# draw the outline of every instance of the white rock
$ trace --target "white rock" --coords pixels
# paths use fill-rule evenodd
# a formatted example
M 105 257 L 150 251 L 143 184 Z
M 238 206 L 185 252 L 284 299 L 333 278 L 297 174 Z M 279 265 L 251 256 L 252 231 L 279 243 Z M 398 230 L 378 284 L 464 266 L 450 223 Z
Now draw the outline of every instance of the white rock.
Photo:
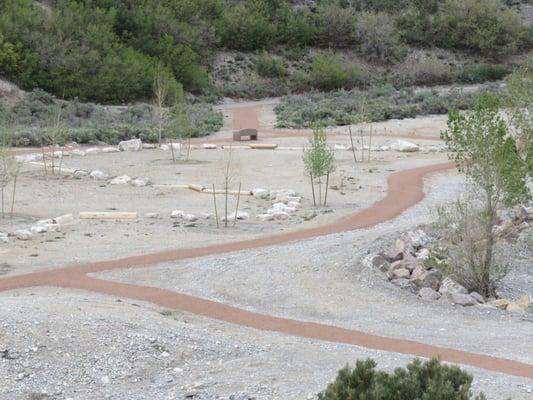
M 34 153 L 36 154 L 31 154 L 21 155 L 15 156 L 15 160 L 18 162 L 33 162 L 42 161 L 42 154 Z
M 160 218 L 160 214 L 158 213 L 146 213 L 145 216 L 146 218 L 153 219 L 158 219 Z
M 417 152 L 420 150 L 419 146 L 413 143 L 403 140 L 398 140 L 390 147 L 394 150 L 398 152 Z
M 335 144 L 334 146 L 334 150 L 347 150 L 347 146 L 340 144 Z
M 108 177 L 108 175 L 102 171 L 98 170 L 94 170 L 90 173 L 89 177 L 95 180 L 106 180 Z
M 214 215 L 210 213 L 200 213 L 199 216 L 199 218 L 206 220 L 211 219 L 215 216 Z
M 288 209 L 292 209 L 296 210 L 300 205 L 300 203 L 298 202 L 293 201 L 289 201 L 287 205 L 288 207 Z
M 408 234 L 409 240 L 413 246 L 418 247 L 427 245 L 430 241 L 430 239 L 424 231 L 420 229 L 419 229 L 415 231 L 410 231 Z
M 61 227 L 59 224 L 51 223 L 49 224 L 43 224 L 43 227 L 46 228 L 47 232 L 56 232 L 60 231 Z
M 160 144 L 160 149 L 164 151 L 168 151 L 170 150 L 170 146 L 166 145 L 167 144 L 162 144 L 161 146 Z
M 77 170 L 73 173 L 73 177 L 77 179 L 81 179 L 89 175 L 89 172 L 84 170 Z
M 116 147 L 104 147 L 103 149 L 102 147 L 102 152 L 105 153 L 113 153 L 121 151 Z
M 151 184 L 150 180 L 147 178 L 142 177 L 138 177 L 130 181 L 130 185 L 137 187 L 143 187 L 147 186 Z
M 204 143 L 203 145 L 202 143 L 202 148 L 205 149 L 217 149 L 217 145 L 216 144 Z
M 268 198 L 269 194 L 267 190 L 265 189 L 259 188 L 255 188 L 253 189 L 252 190 L 252 195 L 255 197 L 259 198 L 264 199 Z
M 26 241 L 31 239 L 33 235 L 30 230 L 25 229 L 21 229 L 14 232 L 15 237 L 19 240 Z
M 416 253 L 416 258 L 420 260 L 426 260 L 429 258 L 430 252 L 427 248 L 422 248 L 421 250 Z
M 171 212 L 171 218 L 177 219 L 182 218 L 185 214 L 185 212 L 181 210 L 175 210 Z
M 8 233 L 4 232 L 0 232 L 0 243 L 9 243 Z
M 301 199 L 301 197 L 297 196 L 287 196 L 287 201 L 290 202 L 295 202 L 300 203 Z
M 143 149 L 156 149 L 156 144 L 150 143 L 143 143 L 142 145 Z
M 121 141 L 118 146 L 119 150 L 122 151 L 130 151 L 137 152 L 142 150 L 142 143 L 141 139 L 133 139 L 125 141 Z
M 112 185 L 123 185 L 128 183 L 132 180 L 131 179 L 130 177 L 126 175 L 124 175 L 116 177 L 109 182 Z
M 390 147 L 388 146 L 380 146 L 379 149 L 381 151 L 389 151 L 390 149 Z
M 71 155 L 76 156 L 85 156 L 86 154 L 87 153 L 83 150 L 79 149 L 73 149 L 71 150 L 70 151 Z
M 193 214 L 184 214 L 182 217 L 182 219 L 189 222 L 193 222 L 197 220 L 198 218 Z
M 73 214 L 69 213 L 70 214 L 65 214 L 61 216 L 54 218 L 52 221 L 53 224 L 64 225 L 66 225 L 74 222 L 74 218 Z
M 256 216 L 257 220 L 261 221 L 262 222 L 270 221 L 274 219 L 274 215 L 272 214 L 268 214 L 268 213 L 266 214 L 260 214 Z
M 30 232 L 35 235 L 36 234 L 40 234 L 48 232 L 46 226 L 42 225 L 35 225 L 30 228 Z
M 287 212 L 281 211 L 275 211 L 271 214 L 275 220 L 285 220 L 289 218 L 289 214 Z
M 232 221 L 235 220 L 235 215 L 237 220 L 245 220 L 249 219 L 249 214 L 247 213 L 248 212 L 238 211 L 236 215 L 235 212 L 228 215 L 228 221 Z M 226 220 L 225 217 L 221 220 L 225 221 Z
M 100 153 L 101 151 L 101 149 L 97 148 L 89 148 L 85 150 L 85 152 L 87 155 Z

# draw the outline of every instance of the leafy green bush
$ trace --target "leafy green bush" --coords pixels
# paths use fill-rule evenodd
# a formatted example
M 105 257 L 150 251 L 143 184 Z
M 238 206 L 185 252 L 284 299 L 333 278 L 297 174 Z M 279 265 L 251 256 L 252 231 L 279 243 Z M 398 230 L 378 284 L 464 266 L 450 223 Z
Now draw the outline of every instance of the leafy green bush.
M 272 56 L 265 51 L 262 51 L 258 56 L 255 63 L 257 71 L 261 76 L 266 77 L 274 77 L 281 78 L 287 75 L 287 70 L 285 65 L 283 61 L 279 59 Z
M 464 83 L 481 83 L 500 80 L 504 78 L 512 72 L 511 68 L 505 65 L 499 64 L 476 64 L 465 66 L 458 71 L 456 75 L 456 81 Z
M 371 79 L 370 74 L 364 69 L 342 59 L 342 57 L 331 51 L 327 51 L 318 54 L 312 58 L 311 69 L 309 75 L 310 83 L 312 87 L 322 90 L 349 89 L 356 87 L 363 87 L 367 85 Z
M 315 17 L 315 23 L 317 27 L 317 40 L 319 45 L 327 47 L 340 48 L 347 47 L 355 43 L 355 37 L 356 17 L 353 10 L 344 8 L 336 2 L 322 2 L 318 8 Z
M 340 370 L 334 382 L 329 385 L 325 391 L 319 394 L 319 400 L 349 400 L 354 399 L 377 400 L 389 400 L 393 399 L 404 400 L 418 399 L 445 400 L 467 400 L 471 399 L 480 400 L 486 399 L 482 393 L 473 398 L 471 392 L 472 376 L 458 367 L 445 365 L 434 359 L 424 362 L 417 359 L 408 364 L 406 368 L 398 368 L 391 374 L 375 370 L 377 363 L 370 358 L 364 361 L 358 360 L 353 370 L 347 366 Z

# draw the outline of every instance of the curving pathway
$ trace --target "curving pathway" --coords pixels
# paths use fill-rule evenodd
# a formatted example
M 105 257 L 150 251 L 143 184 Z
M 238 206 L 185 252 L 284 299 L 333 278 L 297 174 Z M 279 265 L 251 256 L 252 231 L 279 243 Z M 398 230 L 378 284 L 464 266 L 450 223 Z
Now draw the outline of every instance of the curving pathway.
M 174 250 L 99 262 L 68 266 L 50 270 L 0 279 L 0 291 L 39 286 L 50 286 L 71 289 L 77 289 L 149 302 L 165 307 L 188 312 L 230 323 L 267 331 L 272 331 L 306 338 L 353 345 L 422 357 L 438 357 L 442 360 L 476 367 L 501 373 L 533 379 L 533 365 L 491 356 L 425 344 L 413 341 L 380 336 L 334 326 L 265 315 L 248 311 L 226 304 L 158 288 L 107 281 L 88 276 L 88 274 L 109 270 L 151 266 L 160 263 L 274 245 L 368 227 L 385 222 L 395 217 L 424 198 L 423 183 L 427 175 L 453 168 L 454 164 L 444 163 L 397 172 L 388 177 L 388 191 L 385 197 L 368 208 L 330 224 L 318 227 L 242 241 L 194 248 Z M 235 109 L 236 127 L 259 127 L 256 108 L 251 107 Z

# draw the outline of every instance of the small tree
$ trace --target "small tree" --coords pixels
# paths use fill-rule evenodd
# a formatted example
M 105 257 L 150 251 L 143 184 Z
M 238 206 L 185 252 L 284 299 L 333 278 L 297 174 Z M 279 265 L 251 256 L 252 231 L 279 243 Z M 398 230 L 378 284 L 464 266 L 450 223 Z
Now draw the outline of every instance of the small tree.
M 52 148 L 50 155 L 50 170 L 52 175 L 54 175 L 56 171 L 55 166 L 55 149 L 61 148 L 59 165 L 58 169 L 58 173 L 61 174 L 62 163 L 64 152 L 64 145 L 68 134 L 66 125 L 64 124 L 62 112 L 62 104 L 57 104 L 52 107 L 48 117 L 47 126 L 42 130 L 41 139 L 43 159 L 43 167 L 46 176 L 47 174 L 47 169 L 46 152 L 45 147 L 49 144 Z
M 177 101 L 171 109 L 169 129 L 168 128 L 167 137 L 179 140 L 181 145 L 185 139 L 187 142 L 187 146 L 186 161 L 189 161 L 190 157 L 191 143 L 191 139 L 194 135 L 194 130 L 191 124 L 191 122 L 187 114 L 186 104 L 182 101 Z M 176 162 L 174 152 L 172 149 L 173 161 Z
M 313 128 L 313 133 L 308 146 L 304 148 L 303 160 L 306 172 L 310 178 L 313 197 L 313 202 L 316 207 L 317 204 L 315 190 L 315 180 L 318 180 L 318 203 L 325 206 L 327 202 L 327 198 L 329 179 L 330 174 L 335 170 L 335 160 L 334 153 L 329 147 L 327 141 L 327 136 L 325 130 L 321 127 L 317 126 Z M 322 200 L 322 185 L 324 176 L 326 178 L 324 198 Z
M 11 207 L 10 215 L 13 216 L 14 205 L 15 199 L 17 178 L 21 168 L 21 164 L 16 159 L 14 155 L 8 150 L 8 145 L 9 137 L 6 130 L 2 128 L 0 134 L 0 181 L 1 215 L 3 219 L 5 216 L 5 190 L 11 181 L 13 186 L 12 192 Z
M 154 120 L 156 127 L 157 137 L 159 146 L 161 144 L 166 126 L 168 123 L 168 110 L 167 106 L 170 104 L 181 102 L 183 95 L 182 85 L 178 84 L 172 74 L 160 64 L 158 64 L 155 71 L 153 86 L 153 100 Z
M 498 106 L 500 101 L 492 95 L 484 94 L 479 97 L 472 111 L 467 113 L 451 112 L 449 116 L 448 129 L 440 135 L 446 143 L 450 152 L 450 158 L 457 163 L 460 171 L 466 174 L 481 204 L 482 212 L 478 215 L 482 218 L 484 237 L 483 235 L 484 254 L 481 260 L 473 265 L 479 278 L 479 286 L 478 291 L 485 296 L 495 296 L 495 290 L 494 280 L 491 274 L 493 267 L 493 256 L 495 240 L 495 234 L 493 230 L 497 220 L 497 210 L 503 206 L 512 206 L 518 204 L 528 198 L 529 194 L 526 184 L 527 169 L 518 154 L 514 138 L 510 135 L 508 125 L 499 113 Z

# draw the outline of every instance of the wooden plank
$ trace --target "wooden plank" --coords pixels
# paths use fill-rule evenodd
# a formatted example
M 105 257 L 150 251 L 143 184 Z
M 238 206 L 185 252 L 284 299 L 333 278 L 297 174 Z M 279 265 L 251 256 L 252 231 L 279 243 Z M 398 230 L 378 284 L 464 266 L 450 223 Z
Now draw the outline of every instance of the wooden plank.
M 137 212 L 119 212 L 111 211 L 109 212 L 79 212 L 79 219 L 87 219 L 108 220 L 133 220 L 137 218 Z
M 277 148 L 279 144 L 256 143 L 258 144 L 251 144 L 248 146 L 252 149 L 268 149 L 273 150 Z
M 241 190 L 240 193 L 241 196 L 251 196 L 252 194 L 252 192 L 251 191 Z M 234 196 L 239 194 L 239 191 L 237 190 L 229 190 L 228 193 L 228 195 L 234 195 Z M 217 189 L 215 192 L 215 194 L 225 194 L 225 190 L 221 189 Z M 206 193 L 213 194 L 213 190 L 211 189 L 206 189 L 201 193 Z

